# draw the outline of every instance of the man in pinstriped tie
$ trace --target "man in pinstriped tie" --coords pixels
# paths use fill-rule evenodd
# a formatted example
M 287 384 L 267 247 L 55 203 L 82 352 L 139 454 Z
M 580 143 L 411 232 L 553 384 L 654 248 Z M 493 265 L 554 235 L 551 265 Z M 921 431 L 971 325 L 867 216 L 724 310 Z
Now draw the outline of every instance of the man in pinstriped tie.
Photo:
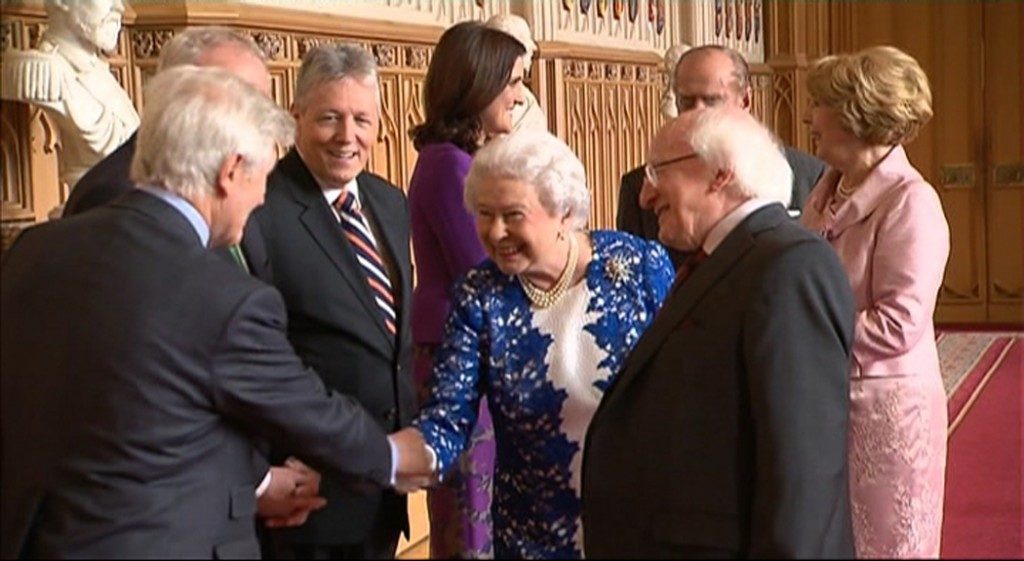
M 264 239 L 276 287 L 282 292 L 289 315 L 288 336 L 302 359 L 320 375 L 329 390 L 349 395 L 365 407 L 387 433 L 408 425 L 416 407 L 410 371 L 411 347 L 409 312 L 412 278 L 409 211 L 403 191 L 364 169 L 380 129 L 381 105 L 376 64 L 371 54 L 355 45 L 320 45 L 307 52 L 297 75 L 292 112 L 297 121 L 296 146 L 281 160 L 269 178 L 265 205 L 253 214 Z M 325 474 L 321 489 L 329 504 L 311 515 L 304 526 L 274 532 L 273 554 L 279 558 L 393 558 L 399 533 L 407 528 L 406 501 L 392 490 L 359 490 Z M 293 451 L 279 450 L 281 458 Z

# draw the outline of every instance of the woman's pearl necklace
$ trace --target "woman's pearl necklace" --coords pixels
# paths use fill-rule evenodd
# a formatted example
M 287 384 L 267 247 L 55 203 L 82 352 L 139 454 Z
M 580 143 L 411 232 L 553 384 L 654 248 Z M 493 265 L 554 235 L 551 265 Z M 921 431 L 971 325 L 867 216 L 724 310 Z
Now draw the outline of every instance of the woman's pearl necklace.
M 539 308 L 547 308 L 556 302 L 568 289 L 575 274 L 578 258 L 578 242 L 574 233 L 569 233 L 569 249 L 567 262 L 561 274 L 550 290 L 544 290 L 539 288 L 522 275 L 516 275 L 530 301 Z

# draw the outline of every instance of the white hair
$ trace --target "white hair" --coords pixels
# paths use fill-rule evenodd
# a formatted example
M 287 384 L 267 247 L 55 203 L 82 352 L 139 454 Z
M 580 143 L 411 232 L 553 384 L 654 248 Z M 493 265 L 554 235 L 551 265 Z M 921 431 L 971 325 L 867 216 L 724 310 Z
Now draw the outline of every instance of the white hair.
M 472 213 L 476 211 L 476 193 L 487 186 L 490 179 L 509 179 L 519 181 L 533 186 L 543 207 L 553 216 L 570 216 L 569 225 L 574 229 L 583 229 L 587 224 L 590 208 L 590 193 L 587 186 L 585 169 L 575 153 L 562 141 L 546 131 L 522 130 L 491 140 L 475 153 L 466 181 L 465 190 L 465 204 Z
M 793 174 L 780 144 L 766 127 L 745 111 L 732 108 L 714 108 L 700 111 L 689 130 L 689 143 L 701 160 L 713 168 L 733 171 L 734 179 L 728 187 L 737 195 L 777 201 L 788 207 L 791 198 Z
M 225 159 L 235 154 L 241 155 L 250 168 L 259 164 L 269 164 L 274 143 L 282 147 L 290 146 L 294 138 L 295 125 L 291 116 L 258 90 L 243 80 L 220 68 L 183 65 L 161 72 L 150 80 L 145 93 L 146 102 L 141 119 L 130 177 L 137 184 L 161 187 L 187 198 L 212 195 L 219 171 Z

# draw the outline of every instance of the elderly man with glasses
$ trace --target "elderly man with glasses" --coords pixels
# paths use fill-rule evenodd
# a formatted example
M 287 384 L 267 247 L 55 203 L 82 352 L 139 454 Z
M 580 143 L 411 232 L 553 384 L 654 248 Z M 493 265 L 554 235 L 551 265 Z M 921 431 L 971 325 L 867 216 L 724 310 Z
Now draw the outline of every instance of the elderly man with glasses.
M 640 203 L 656 215 L 661 242 L 694 255 L 681 266 L 665 303 L 633 349 L 593 417 L 584 446 L 582 491 L 584 551 L 587 558 L 642 558 L 853 557 L 846 456 L 849 403 L 848 367 L 853 334 L 853 297 L 840 262 L 827 243 L 789 218 L 784 205 L 790 201 L 792 172 L 770 133 L 744 110 L 728 107 L 686 112 L 661 130 L 652 144 Z

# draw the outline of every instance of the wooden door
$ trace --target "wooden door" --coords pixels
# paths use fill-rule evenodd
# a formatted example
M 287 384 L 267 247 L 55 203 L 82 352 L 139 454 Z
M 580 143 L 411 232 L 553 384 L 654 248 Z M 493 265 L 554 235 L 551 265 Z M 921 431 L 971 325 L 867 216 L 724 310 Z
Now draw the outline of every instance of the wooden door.
M 919 61 L 931 80 L 935 118 L 907 148 L 910 159 L 939 192 L 951 230 L 951 252 L 939 298 L 936 320 L 945 323 L 1024 322 L 1024 210 L 1021 130 L 1024 126 L 1021 99 L 1024 2 L 858 2 L 853 9 L 851 47 L 855 50 L 873 45 L 891 44 L 907 51 Z

